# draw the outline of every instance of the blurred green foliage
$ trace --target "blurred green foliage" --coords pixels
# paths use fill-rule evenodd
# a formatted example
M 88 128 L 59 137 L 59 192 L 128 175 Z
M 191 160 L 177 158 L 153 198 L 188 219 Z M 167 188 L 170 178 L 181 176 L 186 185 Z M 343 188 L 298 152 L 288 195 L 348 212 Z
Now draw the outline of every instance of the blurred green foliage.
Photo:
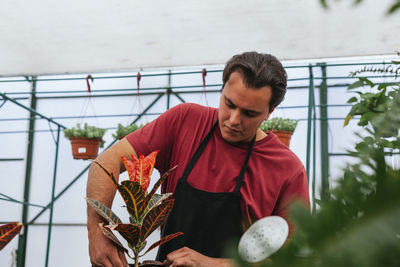
M 324 200 L 317 200 L 318 208 L 312 213 L 300 205 L 294 205 L 291 209 L 291 217 L 296 226 L 296 230 L 289 243 L 265 261 L 256 265 L 257 266 L 273 267 L 277 266 L 306 267 L 320 266 L 327 267 L 333 266 L 360 267 L 400 266 L 400 169 L 392 165 L 392 158 L 400 153 L 400 141 L 398 133 L 400 126 L 400 90 L 395 90 L 400 84 L 396 77 L 395 82 L 385 84 L 383 88 L 391 91 L 390 101 L 384 101 L 376 105 L 377 109 L 383 112 L 378 112 L 368 120 L 368 124 L 361 123 L 363 126 L 357 134 L 360 141 L 349 154 L 357 159 L 355 164 L 347 164 L 341 177 L 334 188 L 328 192 L 328 198 Z M 237 258 L 240 266 L 254 266 L 244 262 Z M 372 81 L 362 79 L 364 86 Z M 389 135 L 387 129 L 391 129 Z
M 390 4 L 389 8 L 386 13 L 388 14 L 386 15 L 390 15 L 400 10 L 400 0 L 392 0 L 392 4 Z M 320 0 L 321 5 L 325 8 L 329 8 L 328 1 L 326 0 Z M 353 0 L 354 5 L 356 5 L 360 4 L 363 0 Z M 338 1 L 340 0 L 335 0 Z

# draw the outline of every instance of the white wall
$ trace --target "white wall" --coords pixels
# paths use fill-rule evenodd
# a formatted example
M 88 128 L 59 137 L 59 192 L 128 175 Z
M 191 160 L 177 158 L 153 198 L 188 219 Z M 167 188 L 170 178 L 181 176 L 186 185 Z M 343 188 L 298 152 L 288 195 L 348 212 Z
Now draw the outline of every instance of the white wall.
M 365 0 L 356 7 L 352 6 L 354 1 L 332 1 L 330 10 L 323 9 L 318 0 L 221 0 L 185 1 L 181 0 L 129 1 L 103 0 L 57 0 L 21 1 L 3 0 L 0 15 L 1 20 L 0 29 L 0 76 L 53 74 L 129 70 L 136 68 L 144 68 L 217 64 L 224 62 L 232 55 L 240 52 L 253 50 L 271 53 L 285 60 L 350 56 L 357 56 L 391 54 L 399 49 L 400 37 L 400 16 L 396 14 L 390 17 L 384 15 L 393 0 Z

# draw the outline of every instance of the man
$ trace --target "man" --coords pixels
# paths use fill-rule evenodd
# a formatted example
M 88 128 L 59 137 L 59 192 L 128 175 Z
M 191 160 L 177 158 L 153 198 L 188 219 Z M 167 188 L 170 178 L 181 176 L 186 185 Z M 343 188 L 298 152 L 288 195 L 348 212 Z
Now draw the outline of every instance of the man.
M 239 238 L 243 232 L 252 222 L 265 216 L 276 215 L 286 217 L 286 207 L 289 201 L 299 198 L 308 203 L 308 187 L 304 168 L 298 158 L 271 133 L 267 134 L 258 129 L 262 122 L 268 118 L 279 103 L 283 100 L 286 90 L 286 73 L 280 62 L 272 55 L 248 52 L 234 56 L 227 64 L 223 73 L 223 85 L 218 109 L 191 104 L 181 104 L 167 111 L 158 118 L 141 129 L 131 134 L 101 154 L 96 160 L 115 174 L 125 171 L 120 157 L 134 155 L 139 152 L 146 155 L 155 150 L 160 150 L 155 167 L 162 173 L 174 166 L 179 166 L 168 178 L 162 189 L 163 192 L 174 192 L 174 208 L 162 229 L 162 236 L 180 231 L 185 234 L 161 246 L 156 259 L 167 262 L 170 266 L 234 266 L 230 259 L 221 258 L 225 243 Z M 89 206 L 88 215 L 89 249 L 92 264 L 104 266 L 128 266 L 125 257 L 101 232 L 98 223 L 104 220 Z M 87 196 L 111 206 L 115 191 L 111 181 L 97 165 L 92 164 L 89 174 Z

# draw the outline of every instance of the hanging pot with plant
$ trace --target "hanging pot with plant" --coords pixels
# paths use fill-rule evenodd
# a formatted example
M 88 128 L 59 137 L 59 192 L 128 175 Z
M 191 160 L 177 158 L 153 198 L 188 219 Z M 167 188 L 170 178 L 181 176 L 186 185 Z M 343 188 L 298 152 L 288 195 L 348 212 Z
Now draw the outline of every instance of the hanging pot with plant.
M 122 124 L 118 123 L 118 127 L 115 133 L 111 135 L 116 139 L 120 140 L 123 138 L 127 135 L 143 127 L 143 125 L 138 125 L 134 123 L 127 126 L 123 126 Z
M 272 131 L 279 139 L 282 143 L 289 147 L 290 143 L 291 137 L 296 128 L 298 121 L 299 120 L 292 120 L 288 118 L 275 117 L 263 122 L 260 127 L 261 130 L 265 132 Z
M 104 140 L 102 139 L 107 129 L 98 128 L 93 126 L 89 126 L 85 122 L 83 129 L 78 122 L 77 127 L 68 128 L 64 130 L 64 134 L 66 138 L 70 139 L 71 142 L 73 158 L 76 159 L 82 159 L 86 160 L 89 159 L 93 159 L 97 157 L 99 147 L 104 147 Z

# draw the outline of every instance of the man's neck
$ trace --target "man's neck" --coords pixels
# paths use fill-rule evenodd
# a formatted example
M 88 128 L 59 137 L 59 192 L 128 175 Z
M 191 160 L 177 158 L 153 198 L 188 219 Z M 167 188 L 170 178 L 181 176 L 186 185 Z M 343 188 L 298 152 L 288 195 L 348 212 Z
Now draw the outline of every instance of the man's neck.
M 265 132 L 259 129 L 258 128 L 256 135 L 256 141 L 258 141 L 264 139 L 267 135 Z

